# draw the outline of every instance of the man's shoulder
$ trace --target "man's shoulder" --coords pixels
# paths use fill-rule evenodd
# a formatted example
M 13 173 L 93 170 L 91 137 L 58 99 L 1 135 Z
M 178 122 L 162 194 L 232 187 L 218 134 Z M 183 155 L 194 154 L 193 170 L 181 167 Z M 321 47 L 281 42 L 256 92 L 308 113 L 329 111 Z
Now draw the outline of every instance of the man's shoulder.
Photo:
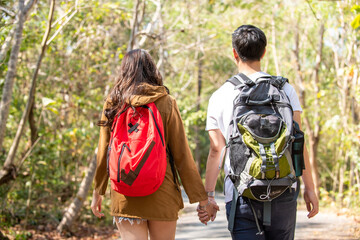
M 229 82 L 226 82 L 222 84 L 218 89 L 213 92 L 212 97 L 216 97 L 219 96 L 224 97 L 223 93 L 224 94 L 228 94 L 234 91 L 234 86 L 233 84 Z
M 283 87 L 283 89 L 288 97 L 290 97 L 294 95 L 295 94 L 296 96 L 296 91 L 293 85 L 288 82 L 286 82 Z

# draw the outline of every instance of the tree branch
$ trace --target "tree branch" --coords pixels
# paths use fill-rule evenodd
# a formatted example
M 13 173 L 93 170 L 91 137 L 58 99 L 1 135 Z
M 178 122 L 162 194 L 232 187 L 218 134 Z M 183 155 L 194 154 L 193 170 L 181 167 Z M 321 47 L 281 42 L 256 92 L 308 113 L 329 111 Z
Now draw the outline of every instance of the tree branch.
M 10 48 L 11 44 L 15 31 L 15 27 L 14 26 L 9 32 L 2 46 L 1 45 L 0 56 L 0 64 L 2 64 L 2 62 L 7 54 Z M 16 26 L 18 22 L 17 23 L 17 19 L 14 23 L 15 26 Z
M 0 10 L 4 11 L 5 13 L 12 17 L 15 17 L 17 15 L 12 11 L 11 10 L 4 8 L 6 7 L 0 6 Z
M 152 18 L 152 19 L 151 23 L 148 24 L 145 31 L 144 31 L 137 33 L 137 36 L 141 35 L 139 34 L 143 35 L 143 36 L 139 42 L 139 47 L 142 47 L 146 41 L 148 36 L 149 38 L 155 39 L 159 37 L 160 36 L 153 33 L 152 34 L 155 22 L 158 21 L 159 18 L 161 13 L 161 4 L 158 0 L 158 2 L 154 2 L 155 6 L 156 4 L 156 10 Z
M 49 45 L 54 39 L 61 31 L 66 25 L 75 15 L 78 11 L 78 9 L 75 9 L 73 13 L 68 17 L 66 19 L 60 26 L 50 39 L 46 42 L 46 45 Z
M 319 113 L 320 109 L 319 96 L 318 97 L 319 91 L 319 86 L 320 82 L 319 77 L 320 67 L 322 62 L 322 58 L 323 54 L 322 53 L 323 47 L 324 31 L 325 33 L 324 23 L 322 23 L 320 27 L 319 34 L 320 37 L 319 40 L 318 48 L 317 53 L 315 66 L 314 71 L 314 81 L 315 101 L 316 110 L 314 114 L 315 123 L 314 130 L 314 136 L 316 143 L 319 141 L 319 135 L 321 127 L 320 124 L 320 120 Z

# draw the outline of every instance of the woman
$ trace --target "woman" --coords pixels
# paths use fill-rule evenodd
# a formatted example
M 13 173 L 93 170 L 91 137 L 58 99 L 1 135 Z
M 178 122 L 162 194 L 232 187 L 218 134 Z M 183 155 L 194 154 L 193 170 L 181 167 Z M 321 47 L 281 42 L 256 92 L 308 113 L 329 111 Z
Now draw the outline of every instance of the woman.
M 94 180 L 93 198 L 91 207 L 94 215 L 100 218 L 104 215 L 100 212 L 101 208 L 102 197 L 105 193 L 108 182 L 106 155 L 110 136 L 110 127 L 117 112 L 126 104 L 135 107 L 154 102 L 161 115 L 164 127 L 165 142 L 173 157 L 174 162 L 182 183 L 191 203 L 199 202 L 199 207 L 206 210 L 212 216 L 211 212 L 218 207 L 208 202 L 208 198 L 191 154 L 178 108 L 175 99 L 170 96 L 167 89 L 163 84 L 162 78 L 151 57 L 145 50 L 137 49 L 129 52 L 123 58 L 120 69 L 120 73 L 116 83 L 104 105 L 102 117 L 100 123 L 100 135 L 97 158 L 97 167 Z M 167 167 L 164 181 L 157 191 L 150 195 L 142 197 L 129 197 L 121 194 L 111 189 L 111 213 L 123 239 L 129 240 L 134 239 L 148 239 L 148 235 L 155 240 L 175 239 L 176 223 L 178 216 L 178 211 L 183 208 L 183 204 L 180 189 L 173 175 L 169 161 L 169 156 L 167 156 Z

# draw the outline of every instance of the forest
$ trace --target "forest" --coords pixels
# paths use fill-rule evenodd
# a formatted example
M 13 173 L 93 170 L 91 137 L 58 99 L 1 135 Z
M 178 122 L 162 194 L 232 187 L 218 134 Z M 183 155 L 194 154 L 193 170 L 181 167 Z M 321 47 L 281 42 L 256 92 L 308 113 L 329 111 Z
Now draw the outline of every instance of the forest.
M 326 207 L 351 209 L 352 214 L 360 215 L 360 24 L 360 2 L 356 0 L 217 0 L 130 0 L 0 0 L 0 191 L 0 234 L 4 230 L 17 239 L 28 239 L 27 229 L 41 225 L 55 228 L 60 232 L 70 231 L 74 224 L 112 225 L 110 219 L 100 222 L 92 214 L 90 208 L 93 176 L 96 166 L 96 151 L 99 133 L 98 122 L 100 118 L 104 101 L 114 83 L 121 60 L 128 50 L 139 48 L 146 49 L 154 59 L 171 94 L 177 100 L 191 149 L 200 174 L 204 177 L 209 145 L 208 135 L 205 129 L 207 106 L 210 95 L 237 71 L 232 55 L 231 34 L 241 24 L 252 24 L 262 29 L 268 37 L 267 51 L 262 66 L 263 71 L 275 75 L 287 77 L 296 90 L 303 108 L 302 119 L 311 166 L 321 206 Z M 218 180 L 217 190 L 222 191 L 223 172 Z M 109 211 L 109 197 L 103 205 L 105 213 Z

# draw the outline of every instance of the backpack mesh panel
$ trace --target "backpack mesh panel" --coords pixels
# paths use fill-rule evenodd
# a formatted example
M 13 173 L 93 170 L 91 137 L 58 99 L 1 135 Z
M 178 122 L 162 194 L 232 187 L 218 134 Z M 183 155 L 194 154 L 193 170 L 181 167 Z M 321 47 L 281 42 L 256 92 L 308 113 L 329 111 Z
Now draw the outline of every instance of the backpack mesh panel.
M 237 137 L 230 140 L 230 163 L 233 169 L 235 175 L 239 175 L 243 171 L 245 167 L 250 154 L 248 147 L 244 144 L 240 136 Z

